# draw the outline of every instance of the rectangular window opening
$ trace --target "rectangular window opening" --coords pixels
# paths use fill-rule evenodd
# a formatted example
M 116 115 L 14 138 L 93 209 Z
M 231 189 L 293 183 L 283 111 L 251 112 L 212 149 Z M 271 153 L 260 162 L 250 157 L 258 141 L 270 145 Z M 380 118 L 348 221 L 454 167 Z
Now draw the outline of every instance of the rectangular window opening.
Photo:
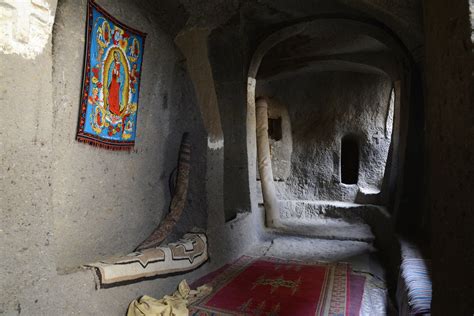
M 358 183 L 359 167 L 359 145 L 357 140 L 354 136 L 348 135 L 341 138 L 341 183 L 351 185 Z
M 279 117 L 275 119 L 271 118 L 268 118 L 268 130 L 269 138 L 278 141 L 282 139 L 282 121 L 281 117 Z

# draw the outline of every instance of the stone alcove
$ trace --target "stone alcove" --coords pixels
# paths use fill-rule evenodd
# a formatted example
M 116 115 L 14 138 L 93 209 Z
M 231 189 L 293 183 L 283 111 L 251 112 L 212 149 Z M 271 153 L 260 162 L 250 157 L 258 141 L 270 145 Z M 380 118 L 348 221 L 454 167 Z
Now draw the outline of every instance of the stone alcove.
M 395 38 L 374 23 L 345 19 L 322 19 L 293 25 L 272 34 L 256 49 L 250 68 L 248 82 L 248 137 L 252 136 L 254 96 L 266 95 L 287 105 L 291 123 L 293 148 L 290 175 L 285 181 L 275 182 L 275 198 L 279 200 L 281 216 L 297 218 L 304 218 L 304 208 L 294 207 L 295 203 L 325 204 L 346 203 L 345 208 L 364 206 L 370 208 L 369 204 L 388 206 L 388 200 L 395 199 L 402 180 L 395 175 L 403 169 L 409 102 L 409 74 L 401 72 L 403 63 L 409 63 L 409 59 Z M 359 157 L 357 181 L 341 182 L 341 139 L 348 134 L 357 135 Z M 251 146 L 254 140 L 248 139 L 248 158 L 255 154 Z
M 287 105 L 273 98 L 267 98 L 268 108 L 268 135 L 274 182 L 275 181 L 283 182 L 289 178 L 291 171 L 291 159 L 293 151 L 293 144 L 291 122 Z M 257 179 L 260 180 L 260 176 L 257 169 Z
M 381 75 L 341 71 L 327 71 L 301 74 L 265 81 L 266 90 L 271 92 L 275 99 L 288 105 L 288 114 L 292 129 L 291 169 L 287 178 L 274 183 L 280 200 L 311 200 L 356 202 L 361 193 L 373 196 L 379 193 L 382 187 L 391 139 L 391 135 L 385 135 L 385 130 L 389 108 L 392 83 L 389 77 Z M 342 141 L 348 135 L 357 140 L 358 164 L 357 180 L 353 183 L 341 181 Z M 274 180 L 278 179 L 275 173 L 280 171 L 274 164 L 275 158 L 272 153 L 272 167 L 274 174 Z M 273 143 L 270 137 L 269 142 Z
M 343 136 L 340 140 L 340 180 L 342 184 L 350 185 L 354 185 L 358 184 L 359 174 L 360 146 L 358 141 L 357 136 L 349 134 Z

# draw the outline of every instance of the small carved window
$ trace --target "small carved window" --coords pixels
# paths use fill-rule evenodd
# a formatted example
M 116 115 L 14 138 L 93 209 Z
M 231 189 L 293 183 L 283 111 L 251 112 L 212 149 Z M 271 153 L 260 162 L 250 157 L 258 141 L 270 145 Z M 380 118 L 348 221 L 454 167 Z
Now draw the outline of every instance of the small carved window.
M 275 119 L 271 118 L 268 118 L 268 130 L 269 138 L 278 141 L 282 139 L 282 119 L 283 118 L 279 117 Z
M 356 137 L 349 135 L 345 135 L 341 140 L 341 182 L 344 184 L 357 184 L 358 180 L 359 170 L 359 145 Z

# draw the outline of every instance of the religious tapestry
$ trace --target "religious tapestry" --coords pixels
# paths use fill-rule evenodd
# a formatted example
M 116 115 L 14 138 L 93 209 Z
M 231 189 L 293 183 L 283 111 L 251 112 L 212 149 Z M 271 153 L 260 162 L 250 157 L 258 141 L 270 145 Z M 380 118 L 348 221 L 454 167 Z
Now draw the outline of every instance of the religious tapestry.
M 139 91 L 144 45 L 146 34 L 131 28 L 120 22 L 113 17 L 96 4 L 93 0 L 89 0 L 88 5 L 86 32 L 86 46 L 83 85 L 77 134 L 76 140 L 112 150 L 131 150 L 135 142 Z

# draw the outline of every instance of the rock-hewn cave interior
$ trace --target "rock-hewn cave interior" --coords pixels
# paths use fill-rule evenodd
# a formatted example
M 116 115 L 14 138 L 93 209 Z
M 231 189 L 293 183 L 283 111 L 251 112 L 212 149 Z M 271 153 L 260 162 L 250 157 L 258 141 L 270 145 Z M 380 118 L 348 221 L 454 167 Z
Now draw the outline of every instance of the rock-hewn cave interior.
M 0 126 L 0 250 L 0 314 L 13 315 L 474 315 L 474 166 L 474 4 L 472 0 L 443 1 L 439 0 L 208 0 L 202 1 L 174 0 L 0 0 L 0 99 L 4 108 Z M 90 119 L 93 131 L 81 130 Z

